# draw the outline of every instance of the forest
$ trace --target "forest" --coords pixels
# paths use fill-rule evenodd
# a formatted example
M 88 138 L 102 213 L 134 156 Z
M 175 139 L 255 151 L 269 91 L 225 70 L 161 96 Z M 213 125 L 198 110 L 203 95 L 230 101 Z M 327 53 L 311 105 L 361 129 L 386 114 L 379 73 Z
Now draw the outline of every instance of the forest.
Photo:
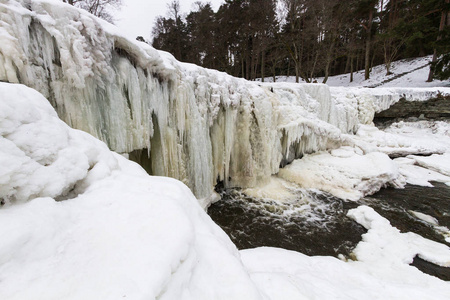
M 172 1 L 168 7 L 167 15 L 158 17 L 153 27 L 151 44 L 156 48 L 170 52 L 179 60 L 226 72 L 232 75 L 252 80 L 280 75 L 295 76 L 297 82 L 301 79 L 307 82 L 314 82 L 317 77 L 322 77 L 325 84 L 329 76 L 365 69 L 365 78 L 369 79 L 372 66 L 384 64 L 386 68 L 386 74 L 390 74 L 390 65 L 395 60 L 435 54 L 428 81 L 434 78 L 444 79 L 450 77 L 450 7 L 449 0 L 251 0 L 226 0 L 215 13 L 210 3 L 196 2 L 193 10 L 186 14 L 181 14 L 179 1 Z

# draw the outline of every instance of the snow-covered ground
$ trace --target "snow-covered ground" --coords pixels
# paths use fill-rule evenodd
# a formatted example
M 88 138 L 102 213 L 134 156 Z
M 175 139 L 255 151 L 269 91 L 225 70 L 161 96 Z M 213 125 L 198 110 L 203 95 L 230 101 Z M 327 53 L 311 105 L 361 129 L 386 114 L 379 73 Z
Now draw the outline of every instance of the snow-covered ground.
M 431 179 L 449 183 L 449 122 L 395 123 L 382 132 L 371 124 L 374 113 L 391 105 L 404 95 L 411 100 L 424 100 L 440 91 L 450 94 L 450 89 L 330 89 L 326 85 L 256 84 L 215 71 L 177 62 L 170 54 L 159 52 L 145 44 L 127 40 L 113 27 L 57 0 L 0 0 L 0 80 L 12 83 L 0 83 L 0 235 L 0 299 L 323 299 L 327 298 L 346 299 L 447 299 L 450 294 L 450 284 L 422 273 L 408 264 L 416 256 L 443 266 L 450 266 L 450 248 L 406 232 L 401 233 L 371 209 L 360 206 L 348 215 L 369 230 L 354 252 L 356 262 L 320 257 L 309 257 L 279 249 L 258 249 L 239 252 L 222 230 L 213 223 L 199 204 L 207 205 L 217 179 L 231 186 L 252 187 L 270 182 L 263 193 L 270 196 L 272 188 L 282 194 L 281 198 L 290 198 L 283 188 L 296 184 L 324 190 L 353 200 L 388 184 L 400 186 L 405 182 L 427 184 Z M 155 173 L 179 178 L 191 188 L 176 180 L 163 177 L 150 177 L 136 164 L 109 150 L 105 144 L 84 132 L 69 128 L 58 116 L 71 125 L 92 133 L 121 153 L 143 149 L 150 152 Z M 393 161 L 387 155 L 408 155 Z M 280 171 L 280 162 L 292 164 Z M 426 159 L 415 154 L 435 154 Z M 190 190 L 206 199 L 196 199 Z M 283 179 L 272 177 L 279 172 Z
M 450 284 L 432 277 L 424 275 L 417 269 L 408 265 L 416 255 L 429 260 L 444 266 L 449 266 L 448 256 L 449 250 L 447 246 L 430 241 L 411 233 L 401 233 L 390 225 L 388 220 L 378 215 L 371 207 L 362 206 L 349 211 L 349 216 L 369 230 L 363 236 L 363 240 L 359 243 L 354 252 L 356 261 L 344 261 L 331 257 L 311 257 L 295 252 L 272 248 L 259 248 L 241 251 L 241 256 L 253 279 L 259 288 L 271 299 L 408 299 L 448 299 Z
M 429 71 L 429 64 L 433 56 L 425 56 L 425 57 L 406 59 L 394 61 L 391 66 L 391 75 L 386 75 L 386 69 L 384 64 L 373 67 L 370 74 L 370 78 L 367 80 L 364 79 L 364 69 L 353 73 L 353 81 L 350 83 L 350 73 L 328 77 L 326 84 L 330 86 L 361 87 L 370 87 L 374 86 L 381 87 L 437 87 L 450 86 L 450 81 L 433 80 L 432 82 L 427 82 Z M 295 77 L 280 76 L 276 77 L 276 82 L 295 82 Z M 269 77 L 264 80 L 268 82 L 273 82 L 273 77 Z M 320 83 L 323 82 L 323 78 L 320 77 L 315 80 Z

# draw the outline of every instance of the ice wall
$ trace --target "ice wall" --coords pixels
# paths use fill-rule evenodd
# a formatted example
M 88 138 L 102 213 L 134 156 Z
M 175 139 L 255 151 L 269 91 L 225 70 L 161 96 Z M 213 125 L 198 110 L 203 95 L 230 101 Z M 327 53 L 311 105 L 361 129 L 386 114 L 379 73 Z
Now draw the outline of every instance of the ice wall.
M 251 187 L 268 179 L 271 174 L 277 173 L 280 167 L 307 153 L 338 147 L 345 142 L 345 133 L 355 132 L 359 123 L 370 123 L 377 105 L 374 96 L 355 96 L 364 93 L 334 92 L 325 85 L 315 84 L 259 84 L 232 77 L 224 73 L 178 62 L 170 54 L 155 50 L 147 44 L 125 38 L 115 27 L 80 10 L 55 0 L 0 0 L 0 81 L 25 84 L 37 90 L 49 99 L 61 119 L 72 127 L 88 132 L 107 143 L 110 148 L 142 162 L 151 174 L 169 176 L 181 180 L 189 186 L 198 198 L 204 198 L 206 204 L 216 182 L 222 182 L 227 186 Z
M 347 104 L 351 101 L 357 111 L 359 123 L 366 124 L 372 123 L 375 113 L 379 113 L 388 109 L 402 99 L 409 102 L 418 101 L 420 102 L 441 97 L 450 97 L 450 88 L 446 87 L 432 88 L 358 88 L 336 87 L 330 87 L 330 91 L 335 101 L 333 102 Z

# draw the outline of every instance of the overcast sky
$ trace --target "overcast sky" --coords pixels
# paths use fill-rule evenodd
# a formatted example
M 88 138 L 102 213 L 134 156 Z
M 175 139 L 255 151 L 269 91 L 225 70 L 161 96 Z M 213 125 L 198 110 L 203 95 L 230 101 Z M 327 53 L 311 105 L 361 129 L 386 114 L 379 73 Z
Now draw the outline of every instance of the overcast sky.
M 138 36 L 143 36 L 146 40 L 150 40 L 152 27 L 157 16 L 161 15 L 165 17 L 167 12 L 167 5 L 173 0 L 122 0 L 123 5 L 120 11 L 115 14 L 116 21 L 115 24 L 125 32 L 130 38 L 134 38 Z M 188 13 L 192 8 L 192 4 L 199 0 L 179 0 L 182 13 Z M 214 11 L 216 11 L 225 0 L 201 0 L 201 2 L 210 2 Z

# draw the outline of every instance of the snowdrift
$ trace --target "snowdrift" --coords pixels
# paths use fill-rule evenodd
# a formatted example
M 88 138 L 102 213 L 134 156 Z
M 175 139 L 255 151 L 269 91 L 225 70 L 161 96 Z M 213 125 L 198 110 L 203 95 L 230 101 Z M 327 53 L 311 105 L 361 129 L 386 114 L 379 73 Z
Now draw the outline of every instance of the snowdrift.
M 213 188 L 217 182 L 223 182 L 225 186 L 251 187 L 268 180 L 282 166 L 308 153 L 335 148 L 347 143 L 342 133 L 356 132 L 358 123 L 371 123 L 374 112 L 387 107 L 405 95 L 412 99 L 433 97 L 438 91 L 391 90 L 387 91 L 329 89 L 326 85 L 260 84 L 245 81 L 216 71 L 178 62 L 170 54 L 158 51 L 144 43 L 126 39 L 114 26 L 58 1 L 45 0 L 27 1 L 2 0 L 0 5 L 0 80 L 13 83 L 22 83 L 42 93 L 51 103 L 62 120 L 70 126 L 90 133 L 104 142 L 114 151 L 127 155 L 145 167 L 150 174 L 172 177 L 183 181 L 206 206 L 213 194 Z

